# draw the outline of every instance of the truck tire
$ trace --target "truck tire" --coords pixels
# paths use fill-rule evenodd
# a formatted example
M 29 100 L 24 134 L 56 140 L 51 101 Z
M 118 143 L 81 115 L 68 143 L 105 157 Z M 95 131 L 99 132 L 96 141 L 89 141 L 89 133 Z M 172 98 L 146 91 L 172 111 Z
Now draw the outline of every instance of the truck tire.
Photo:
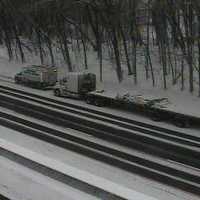
M 104 106 L 103 105 L 103 100 L 97 98 L 97 99 L 94 100 L 94 105 L 100 107 Z
M 147 114 L 148 112 L 148 115 L 152 121 L 154 121 L 158 122 L 162 121 L 162 117 L 158 112 L 154 110 L 148 109 Z
M 190 126 L 190 124 L 189 119 L 179 118 L 175 118 L 174 121 L 174 125 L 180 128 L 189 128 Z
M 85 100 L 86 103 L 89 104 L 94 104 L 94 99 L 88 96 L 87 96 Z
M 55 89 L 54 91 L 54 95 L 60 97 L 61 95 L 61 93 L 59 89 Z

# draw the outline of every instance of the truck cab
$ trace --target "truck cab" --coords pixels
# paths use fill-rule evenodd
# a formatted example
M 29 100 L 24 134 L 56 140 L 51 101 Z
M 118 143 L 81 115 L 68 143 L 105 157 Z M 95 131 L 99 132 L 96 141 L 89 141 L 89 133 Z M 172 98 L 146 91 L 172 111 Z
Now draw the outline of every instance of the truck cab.
M 91 73 L 81 73 L 71 72 L 67 74 L 67 76 L 58 81 L 55 87 L 54 88 L 54 95 L 57 96 L 62 96 L 78 98 L 85 96 L 88 92 L 93 91 L 96 89 L 96 75 Z

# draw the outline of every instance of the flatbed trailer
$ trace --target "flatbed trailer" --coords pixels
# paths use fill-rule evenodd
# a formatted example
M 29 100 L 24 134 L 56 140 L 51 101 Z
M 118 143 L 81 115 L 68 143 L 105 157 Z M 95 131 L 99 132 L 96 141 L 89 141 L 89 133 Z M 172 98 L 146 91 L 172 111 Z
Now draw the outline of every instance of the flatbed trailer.
M 160 121 L 169 121 L 174 124 L 178 127 L 187 128 L 185 127 L 190 127 L 191 125 L 195 126 L 199 126 L 200 124 L 200 117 L 198 116 L 188 114 L 181 112 L 176 111 L 169 108 L 161 108 L 151 107 L 151 109 L 149 109 L 149 115 L 154 121 L 154 119 Z
M 85 101 L 89 104 L 95 105 L 100 107 L 104 106 L 108 106 L 111 105 L 111 104 L 116 102 L 115 95 L 111 93 L 108 93 L 103 90 L 97 90 L 95 91 L 89 92 L 86 94 L 85 95 Z
M 192 124 L 195 125 L 199 125 L 200 123 L 200 117 L 196 116 L 194 116 L 184 113 L 179 112 L 173 109 L 171 109 L 166 106 L 159 105 L 159 102 L 166 101 L 167 101 L 167 98 L 150 98 L 139 95 L 131 96 L 134 98 L 131 100 L 127 99 L 126 96 L 127 95 L 121 96 L 115 93 L 110 93 L 103 90 L 98 91 L 97 89 L 97 91 L 93 91 L 86 94 L 85 97 L 85 101 L 89 104 L 91 104 L 97 106 L 107 106 L 111 107 L 125 110 L 136 113 L 139 113 L 149 117 L 150 118 L 155 121 L 169 121 L 179 127 L 188 127 Z
M 180 127 L 186 127 L 193 123 L 200 124 L 200 118 L 184 113 L 179 112 L 176 106 L 170 103 L 167 98 L 151 96 L 152 95 L 130 94 L 128 93 L 122 94 L 116 91 L 96 90 L 96 75 L 91 73 L 77 72 L 69 72 L 67 76 L 57 82 L 57 83 L 54 87 L 54 96 L 63 96 L 74 98 L 78 98 L 84 100 L 89 104 L 92 104 L 98 106 L 107 106 L 139 113 L 149 117 L 153 120 L 158 121 L 172 121 L 176 125 Z

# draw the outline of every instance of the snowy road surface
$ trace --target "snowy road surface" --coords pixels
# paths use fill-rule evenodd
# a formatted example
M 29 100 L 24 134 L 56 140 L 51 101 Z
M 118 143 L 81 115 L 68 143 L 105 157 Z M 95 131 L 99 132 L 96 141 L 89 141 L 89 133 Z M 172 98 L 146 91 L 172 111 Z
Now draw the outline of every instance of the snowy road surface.
M 87 172 L 73 167 L 60 162 L 41 155 L 37 153 L 33 152 L 19 146 L 15 145 L 14 144 L 1 139 L 0 142 L 0 148 L 6 149 L 24 157 L 28 159 L 31 158 L 31 160 L 36 161 L 36 162 L 61 172 L 70 176 L 83 181 L 89 184 L 97 187 L 109 192 L 130 200 L 157 200 L 157 199 L 143 194 L 114 183 L 108 180 L 91 174 Z M 18 185 L 20 184 L 16 184 L 14 185 Z M 42 191 L 41 189 L 41 193 L 43 193 Z M 8 165 L 11 166 L 13 165 Z
M 80 199 L 87 200 L 95 200 L 99 199 L 85 193 L 72 188 L 65 185 L 52 179 L 42 175 L 32 170 L 26 168 L 22 166 L 4 158 L 0 156 L 0 178 L 1 176 L 0 185 L 0 193 L 14 200 L 71 200 L 76 200 Z
M 3 127 L 0 127 L 0 135 L 1 141 L 8 141 L 12 144 L 16 144 L 22 148 L 28 149 L 36 155 L 42 154 L 41 157 L 44 157 L 52 161 L 65 163 L 70 168 L 74 168 L 83 172 L 87 174 L 91 174 L 92 177 L 97 177 L 102 180 L 106 180 L 113 183 L 113 185 L 119 185 L 125 188 L 130 192 L 145 195 L 152 197 L 156 199 L 169 200 L 197 200 L 198 198 L 189 194 L 183 192 L 160 184 L 152 181 L 123 171 L 93 160 L 84 157 L 69 151 L 67 151 L 49 144 L 43 142 L 38 140 L 21 134 Z M 0 160 L 0 173 L 2 173 L 1 177 L 0 184 L 0 192 L 5 192 L 8 194 L 12 194 L 16 196 L 21 195 L 25 192 L 29 192 L 30 189 L 30 196 L 33 192 L 31 191 L 37 190 L 38 186 L 42 183 L 43 189 L 39 190 L 36 195 L 47 195 L 40 198 L 44 200 L 45 198 L 50 199 L 49 196 L 51 197 L 51 192 L 58 193 L 58 198 L 51 198 L 54 199 L 63 199 L 63 194 L 66 200 L 66 194 L 69 199 L 74 197 L 72 194 L 70 197 L 68 190 L 69 190 L 73 193 L 74 190 L 66 187 L 64 191 L 62 184 L 54 181 L 35 172 L 37 176 L 32 174 L 28 169 L 21 167 L 11 163 L 11 161 L 5 163 L 5 159 L 1 157 Z M 22 193 L 18 193 L 20 185 L 24 185 L 29 188 L 24 190 L 22 186 L 21 188 Z M 83 195 L 79 192 L 75 192 L 76 195 Z M 86 195 L 85 199 L 90 199 L 90 197 Z M 25 183 L 28 179 L 31 183 Z M 94 179 L 94 183 L 97 184 L 96 180 Z M 10 175 L 14 172 L 14 176 Z M 12 178 L 16 176 L 16 180 Z M 81 198 L 81 200 L 83 199 L 84 194 Z M 38 197 L 32 199 L 39 199 Z M 56 187 L 56 192 L 54 191 Z M 75 199 L 80 199 L 76 197 Z M 40 192 L 45 191 L 47 192 Z M 37 158 L 41 156 L 36 157 Z

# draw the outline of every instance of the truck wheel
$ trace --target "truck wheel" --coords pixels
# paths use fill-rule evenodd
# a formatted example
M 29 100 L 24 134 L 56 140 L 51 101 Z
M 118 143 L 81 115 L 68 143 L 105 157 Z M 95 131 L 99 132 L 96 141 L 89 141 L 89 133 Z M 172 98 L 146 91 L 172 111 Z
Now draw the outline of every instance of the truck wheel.
M 99 99 L 95 99 L 94 101 L 94 105 L 100 107 L 104 106 L 103 105 L 103 101 Z
M 61 93 L 59 89 L 55 89 L 54 91 L 54 95 L 60 97 L 61 95 Z

